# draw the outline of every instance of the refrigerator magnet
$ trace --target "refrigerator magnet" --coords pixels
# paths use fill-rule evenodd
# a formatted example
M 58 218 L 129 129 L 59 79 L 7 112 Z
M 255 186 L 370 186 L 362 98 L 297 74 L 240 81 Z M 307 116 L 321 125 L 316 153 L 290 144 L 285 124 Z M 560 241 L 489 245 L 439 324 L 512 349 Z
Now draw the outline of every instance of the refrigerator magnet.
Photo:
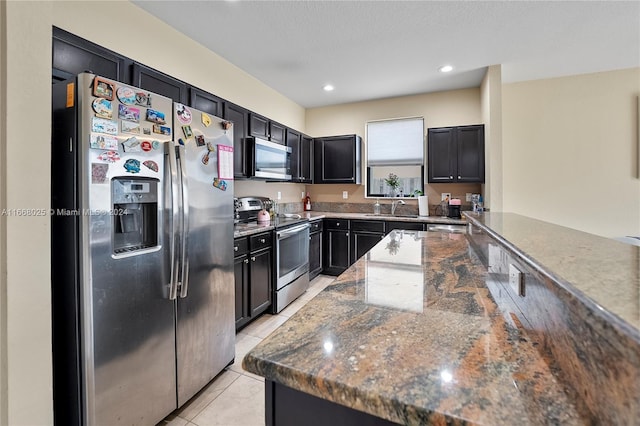
M 151 107 L 151 95 L 147 93 L 141 92 L 137 92 L 135 95 L 135 103 L 138 105 L 146 107 Z
M 183 125 L 182 128 L 184 134 L 187 139 L 191 138 L 193 135 L 193 133 L 190 125 Z
M 139 134 L 140 132 L 140 124 L 136 122 L 127 121 L 122 119 L 121 124 L 121 131 L 124 133 L 134 133 Z
M 205 139 L 203 135 L 198 135 L 195 137 L 196 145 L 196 146 L 200 147 L 205 146 L 206 142 L 205 143 Z
M 162 126 L 158 124 L 154 124 L 153 127 L 153 132 L 158 134 L 169 135 L 171 134 L 171 128 L 167 126 Z
M 141 152 L 142 150 L 141 144 L 136 137 L 132 137 L 122 142 L 123 151 L 128 153 L 131 152 Z
M 210 116 L 207 114 L 203 112 L 201 115 L 201 120 L 205 127 L 209 127 L 210 126 L 212 121 Z
M 128 159 L 124 164 L 123 166 L 127 172 L 132 173 L 139 173 L 140 171 L 140 161 L 136 159 Z
M 158 140 L 154 140 L 153 142 L 152 140 L 152 148 L 155 150 L 159 149 L 161 145 L 159 141 Z
M 120 160 L 119 152 L 111 150 L 110 151 L 106 151 L 98 155 L 97 159 L 108 163 L 115 163 L 115 162 Z
M 192 114 L 190 110 L 185 105 L 181 104 L 176 104 L 176 115 L 178 119 L 182 124 L 186 125 L 191 124 L 192 120 Z
M 107 182 L 107 177 L 109 166 L 108 164 L 98 163 L 91 163 L 92 171 L 92 184 L 99 184 Z
M 118 150 L 118 140 L 115 136 L 111 136 L 96 134 L 91 134 L 90 139 L 90 148 L 94 149 L 111 150 Z
M 208 151 L 212 153 L 213 152 L 215 152 L 215 148 L 213 144 L 211 142 L 207 142 L 206 144 Z
M 152 122 L 159 124 L 164 124 L 166 123 L 165 118 L 165 114 L 159 111 L 158 111 L 151 109 L 147 109 L 146 114 L 146 120 Z
M 157 163 L 155 161 L 149 160 L 147 160 L 142 163 L 142 164 L 149 169 L 155 172 L 158 172 L 159 168 Z
M 99 77 L 95 77 L 93 83 L 93 95 L 97 97 L 101 97 L 111 101 L 113 100 L 115 89 L 115 84 L 111 82 Z
M 149 152 L 153 149 L 152 144 L 150 141 L 142 141 L 140 145 L 141 149 L 145 152 Z
M 122 87 L 118 88 L 116 94 L 121 103 L 128 105 L 134 105 L 136 101 L 136 93 L 131 87 Z
M 105 119 L 97 117 L 92 117 L 92 132 L 105 133 L 113 135 L 118 135 L 118 123 L 115 121 Z
M 102 98 L 95 98 L 92 103 L 92 108 L 96 115 L 96 116 L 107 119 L 112 119 L 112 104 L 109 100 Z
M 226 191 L 227 187 L 227 185 L 226 181 L 216 178 L 214 178 L 213 183 L 213 187 L 217 188 L 223 191 Z
M 209 155 L 211 153 L 207 152 L 205 153 L 204 153 L 201 159 L 201 161 L 204 165 L 208 165 L 210 160 Z
M 146 127 L 144 128 L 143 129 L 143 134 L 147 135 L 151 135 L 151 129 Z
M 125 105 L 119 103 L 118 114 L 118 118 L 135 122 L 139 122 L 140 118 L 140 109 Z

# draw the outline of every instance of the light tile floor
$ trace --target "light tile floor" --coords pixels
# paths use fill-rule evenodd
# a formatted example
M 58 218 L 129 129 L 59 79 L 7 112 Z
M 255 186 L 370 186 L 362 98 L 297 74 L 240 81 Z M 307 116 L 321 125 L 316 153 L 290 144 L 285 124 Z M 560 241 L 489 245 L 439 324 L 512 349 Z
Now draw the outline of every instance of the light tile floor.
M 279 314 L 275 315 L 265 314 L 245 327 L 236 335 L 235 356 L 235 363 L 229 366 L 195 396 L 182 407 L 163 420 L 159 425 L 166 426 L 260 426 L 265 425 L 264 410 L 264 378 L 243 370 L 241 365 L 243 357 L 256 345 L 284 322 L 333 281 L 335 277 L 320 275 L 311 282 L 308 290 Z

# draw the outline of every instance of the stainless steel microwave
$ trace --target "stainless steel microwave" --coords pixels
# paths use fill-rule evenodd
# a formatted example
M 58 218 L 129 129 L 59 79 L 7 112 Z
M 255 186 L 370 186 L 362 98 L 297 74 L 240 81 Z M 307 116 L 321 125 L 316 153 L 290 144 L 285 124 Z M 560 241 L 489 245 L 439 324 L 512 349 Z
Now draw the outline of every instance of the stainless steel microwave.
M 258 138 L 252 137 L 247 139 L 247 156 L 250 175 L 255 177 L 268 179 L 281 180 L 291 180 L 291 148 L 283 145 Z

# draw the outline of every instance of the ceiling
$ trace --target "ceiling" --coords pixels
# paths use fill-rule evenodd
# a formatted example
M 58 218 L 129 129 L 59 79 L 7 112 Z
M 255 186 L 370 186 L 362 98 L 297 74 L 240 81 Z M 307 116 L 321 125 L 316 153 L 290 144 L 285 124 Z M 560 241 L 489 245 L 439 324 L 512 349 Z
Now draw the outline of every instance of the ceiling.
M 502 64 L 503 83 L 635 67 L 640 66 L 640 1 L 385 1 L 165 1 L 133 0 L 135 4 L 211 50 L 272 88 L 306 108 L 479 86 L 488 65 Z M 454 70 L 447 74 L 438 73 L 438 68 L 446 64 L 454 65 Z M 334 92 L 325 92 L 322 88 L 327 82 L 335 86 Z

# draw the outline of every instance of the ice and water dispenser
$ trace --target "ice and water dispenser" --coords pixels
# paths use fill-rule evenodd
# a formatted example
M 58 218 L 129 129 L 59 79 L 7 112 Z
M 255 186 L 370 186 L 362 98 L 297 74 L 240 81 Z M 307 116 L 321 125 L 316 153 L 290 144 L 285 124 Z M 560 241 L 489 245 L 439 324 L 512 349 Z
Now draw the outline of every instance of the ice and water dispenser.
M 159 181 L 155 179 L 123 177 L 112 179 L 111 189 L 113 216 L 113 250 L 115 254 L 121 254 L 156 246 L 158 245 L 158 193 Z

